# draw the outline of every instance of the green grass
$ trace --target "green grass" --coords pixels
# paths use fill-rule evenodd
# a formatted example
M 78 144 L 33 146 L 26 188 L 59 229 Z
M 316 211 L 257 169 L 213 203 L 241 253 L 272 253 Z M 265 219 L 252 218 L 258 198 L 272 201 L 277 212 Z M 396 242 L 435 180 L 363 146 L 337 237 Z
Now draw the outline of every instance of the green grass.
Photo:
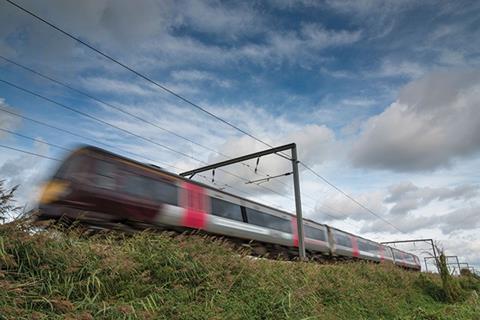
M 463 292 L 461 302 L 446 304 L 439 277 L 435 276 L 405 271 L 390 265 L 377 265 L 365 263 L 319 264 L 304 262 L 287 262 L 248 258 L 223 242 L 210 237 L 196 235 L 173 237 L 168 234 L 155 234 L 143 233 L 130 237 L 115 234 L 87 237 L 71 232 L 42 231 L 34 233 L 19 226 L 0 226 L 0 319 L 277 319 L 480 319 L 480 301 L 473 291 L 480 288 L 479 280 L 471 277 L 458 280 Z

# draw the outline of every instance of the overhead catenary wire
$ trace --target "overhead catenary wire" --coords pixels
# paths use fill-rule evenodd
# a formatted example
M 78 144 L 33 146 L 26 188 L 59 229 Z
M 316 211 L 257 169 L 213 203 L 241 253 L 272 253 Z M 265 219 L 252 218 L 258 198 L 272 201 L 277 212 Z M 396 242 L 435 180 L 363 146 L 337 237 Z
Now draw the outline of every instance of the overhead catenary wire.
M 8 81 L 1 79 L 0 78 L 0 82 L 32 95 L 49 102 L 62 108 L 66 109 L 90 119 L 113 128 L 150 143 L 187 158 L 194 160 L 203 164 L 207 164 L 206 162 L 200 159 L 193 156 L 177 150 L 170 147 L 164 144 L 159 143 L 149 138 L 142 136 L 131 131 L 110 123 L 92 115 L 88 113 L 81 111 L 49 98 L 45 96 Z M 219 169 L 223 172 L 234 177 L 239 179 L 243 181 L 248 181 L 248 179 L 223 169 Z M 270 188 L 263 186 L 259 186 L 264 189 L 281 196 L 285 196 L 280 193 Z
M 59 32 L 85 46 L 110 61 L 133 73 L 134 74 L 164 91 L 176 97 L 187 104 L 214 118 L 228 126 L 271 148 L 272 148 L 272 145 L 259 138 L 217 115 L 211 112 L 156 81 L 150 77 L 138 71 L 117 59 L 75 36 L 71 33 L 46 20 L 35 13 L 16 3 L 10 0 L 4 0 L 8 3 L 54 29 Z M 304 163 L 300 161 L 300 164 L 316 176 L 368 212 L 391 226 L 396 230 L 402 233 L 405 233 L 390 222 L 377 214 L 336 186 Z M 277 152 L 278 156 L 291 160 L 288 156 Z
M 263 182 L 267 182 L 273 179 L 277 178 L 291 175 L 294 172 L 287 172 L 282 174 L 271 176 L 264 178 L 254 180 L 250 180 L 244 183 L 247 184 L 252 184 L 257 183 L 259 184 Z
M 383 221 L 401 233 L 405 233 L 405 232 L 397 227 L 389 221 L 386 219 L 377 214 L 372 210 L 367 207 L 345 192 L 341 189 L 319 174 L 310 167 L 304 163 L 300 162 L 301 165 L 306 169 L 326 183 L 333 188 L 352 201 L 365 210 L 379 219 Z
M 28 14 L 68 37 L 80 43 L 100 55 L 114 63 L 133 73 L 139 77 L 170 94 L 191 106 L 205 113 L 223 123 L 261 143 L 267 145 L 265 142 L 246 131 L 226 120 L 209 111 L 197 104 L 179 94 L 154 80 L 150 77 L 138 71 L 117 59 L 93 46 L 50 22 L 31 11 L 10 0 L 4 0 L 7 2 Z
M 32 137 L 9 130 L 8 129 L 0 128 L 0 131 L 2 131 L 21 137 L 21 138 L 37 142 L 67 151 L 73 151 L 73 149 L 68 148 L 42 140 L 36 139 Z M 4 145 L 0 145 L 0 147 L 35 156 L 50 160 L 58 161 L 62 161 L 62 160 L 48 156 L 42 155 L 37 153 L 24 150 Z M 248 196 L 255 196 L 248 192 L 233 187 L 227 184 L 224 184 L 225 187 L 228 187 L 235 191 L 244 193 Z M 208 181 L 207 177 L 203 175 L 198 175 L 200 176 Z M 186 169 L 181 168 L 177 169 L 184 170 Z M 219 186 L 215 182 L 214 185 Z M 268 204 L 272 206 L 274 204 Z
M 42 140 L 36 139 L 32 137 L 9 130 L 8 129 L 0 128 L 0 131 L 2 131 L 21 137 L 21 138 L 37 142 L 53 147 L 67 151 L 73 151 L 73 149 L 68 148 Z M 0 145 L 0 147 L 31 155 L 54 161 L 62 161 L 62 160 L 48 156 L 42 155 L 41 154 L 16 148 L 4 145 Z M 229 188 L 237 192 L 239 192 L 251 197 L 256 196 L 249 192 L 231 186 L 227 184 L 223 184 L 223 187 L 218 184 L 214 182 L 213 185 L 217 187 L 221 191 L 224 187 Z M 200 174 L 198 175 L 208 182 L 210 180 L 205 176 Z M 269 202 L 268 204 L 273 207 L 275 207 L 274 203 Z M 181 170 L 186 170 L 181 168 L 177 168 Z M 165 164 L 171 166 L 171 165 Z
M 10 86 L 19 90 L 37 97 L 58 106 L 71 111 L 75 113 L 80 114 L 85 117 L 95 121 L 126 133 L 143 140 L 151 143 L 175 153 L 191 159 L 206 165 L 206 162 L 193 156 L 189 155 L 185 153 L 174 149 L 163 144 L 158 143 L 153 140 L 149 139 L 125 129 L 100 119 L 87 113 L 83 112 L 59 102 L 37 93 L 18 85 L 2 79 L 0 79 L 0 82 Z M 239 175 L 230 172 L 224 169 L 219 170 L 231 176 L 244 181 L 244 182 L 249 180 Z M 292 198 L 284 195 L 277 191 L 272 189 L 265 186 L 256 186 L 275 194 L 276 194 L 282 197 Z
M 154 160 L 143 155 L 126 150 L 89 137 L 76 133 L 66 129 L 61 128 L 39 120 L 34 119 L 0 107 L 0 111 L 27 121 L 64 133 L 66 133 L 72 136 L 82 139 L 90 141 L 96 145 L 100 145 L 110 149 L 120 150 L 123 153 L 155 163 L 156 162 L 161 164 L 175 169 L 181 171 L 185 170 L 184 168 L 180 168 L 158 160 Z
M 146 119 L 113 104 L 104 100 L 94 96 L 82 90 L 80 90 L 66 83 L 52 77 L 41 72 L 4 56 L 0 55 L 0 58 L 16 66 L 32 73 L 40 77 L 50 81 L 58 85 L 66 88 L 76 93 L 86 97 L 99 103 L 131 117 L 155 127 L 163 131 L 173 135 L 177 137 L 187 141 L 197 146 L 213 152 L 224 157 L 229 157 L 209 147 L 199 143 L 189 138 L 179 134 L 173 131 L 163 127 L 147 119 Z
M 0 58 L 13 65 L 36 75 L 41 78 L 45 79 L 58 85 L 66 88 L 74 92 L 90 99 L 113 109 L 157 128 L 200 147 L 215 153 L 216 154 L 226 158 L 231 158 L 231 157 L 214 149 L 199 143 L 189 138 L 179 134 L 171 130 L 165 128 L 144 118 L 127 111 L 122 108 L 90 94 L 82 90 L 76 88 L 51 76 L 34 69 L 4 56 L 0 55 Z M 271 176 L 258 170 L 258 165 L 259 159 L 257 159 L 257 163 L 253 172 L 255 173 L 259 172 L 267 177 Z M 289 185 L 280 181 L 278 181 L 281 185 L 289 187 Z M 243 162 L 241 164 L 251 169 L 251 166 Z
M 228 158 L 230 157 L 214 149 L 198 143 L 188 138 L 178 134 L 170 130 L 164 128 L 150 121 L 124 110 L 117 106 L 96 97 L 86 92 L 76 88 L 41 72 L 4 56 L 0 55 L 0 58 L 22 69 L 30 72 L 42 78 L 64 87 L 70 90 L 111 108 L 128 115 L 136 119 L 144 122 L 173 135 L 205 149 L 213 152 L 224 157 Z M 319 200 L 303 191 L 302 195 L 315 202 Z M 269 174 L 263 173 L 267 178 L 258 180 L 271 181 L 271 179 L 278 176 L 272 176 Z M 258 158 L 254 170 L 255 173 L 259 172 L 262 173 L 262 171 L 258 170 L 259 160 Z M 338 211 L 324 204 L 322 205 L 333 212 L 339 213 Z M 280 184 L 289 188 L 289 185 L 281 181 L 275 180 Z M 166 166 L 178 169 L 171 165 L 164 163 Z M 240 163 L 243 165 L 252 168 L 247 163 Z M 315 211 L 315 208 L 313 208 L 304 204 L 312 210 Z M 154 162 L 157 160 L 148 159 L 148 161 Z M 107 147 L 116 148 L 115 146 L 109 145 Z M 331 217 L 336 218 L 333 215 L 325 214 Z M 67 133 L 75 135 L 72 131 Z M 87 139 L 92 140 L 86 137 L 80 137 Z M 28 120 L 34 121 L 32 118 Z M 283 177 L 287 175 L 279 175 Z M 124 152 L 131 153 L 123 150 Z M 139 155 L 133 154 L 137 156 Z
M 24 87 L 5 80 L 0 78 L 0 82 L 41 99 L 51 103 L 62 108 L 81 115 L 92 120 L 115 129 L 132 136 L 145 141 L 156 145 L 169 151 L 195 160 L 200 162 L 204 161 L 194 157 L 183 152 L 172 148 L 163 144 L 157 142 L 151 139 L 135 133 L 129 130 L 123 128 L 104 120 L 85 112 L 76 109 L 54 100 L 47 97 Z
M 47 159 L 60 162 L 62 160 L 53 157 L 42 155 L 38 153 L 28 151 L 20 149 L 13 147 L 8 146 L 1 144 L 0 143 L 0 147 L 6 149 L 8 149 L 23 153 Z
M 0 131 L 6 132 L 10 134 L 18 136 L 22 138 L 30 140 L 35 142 L 38 143 L 50 146 L 56 148 L 66 151 L 68 151 L 70 152 L 74 150 L 67 148 L 54 144 L 47 142 L 43 140 L 34 138 L 15 132 L 4 128 L 0 128 Z
M 71 152 L 74 150 L 47 141 L 41 140 L 3 128 L 0 128 L 0 130 L 20 137 L 29 140 L 40 143 L 60 149 Z M 255 195 L 251 193 L 232 186 L 228 184 L 224 184 L 221 186 L 217 183 L 212 181 L 207 177 L 205 175 L 199 174 L 208 184 L 212 184 L 220 190 L 224 188 L 229 188 L 233 190 L 238 193 L 242 193 L 250 197 L 255 197 Z M 62 160 L 48 156 L 42 155 L 37 153 L 24 150 L 4 145 L 0 145 L 0 147 L 31 155 L 40 157 L 46 159 L 57 161 L 62 161 Z M 278 206 L 268 201 L 267 204 L 274 208 Z M 175 167 L 175 166 L 165 163 L 161 164 L 172 167 Z M 179 170 L 183 171 L 186 169 L 176 167 Z M 44 124 L 39 121 L 34 121 L 39 124 Z M 71 134 L 68 130 L 64 132 Z M 335 217 L 328 214 L 324 212 L 328 216 Z M 350 226 L 356 227 L 347 223 L 346 224 Z M 16 115 L 13 111 L 11 114 Z M 1 107 L 0 111 L 4 111 Z M 26 120 L 30 120 L 29 118 L 25 118 Z M 143 158 L 139 154 L 138 157 Z M 54 127 L 52 128 L 59 129 Z M 308 205 L 305 206 L 309 207 Z

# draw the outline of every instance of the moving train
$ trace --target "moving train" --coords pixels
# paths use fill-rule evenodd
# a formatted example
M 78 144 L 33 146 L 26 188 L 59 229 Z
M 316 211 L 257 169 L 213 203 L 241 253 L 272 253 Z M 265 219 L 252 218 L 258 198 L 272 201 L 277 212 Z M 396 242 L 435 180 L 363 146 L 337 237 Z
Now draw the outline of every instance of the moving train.
M 89 225 L 106 226 L 117 224 L 132 226 L 156 227 L 175 230 L 198 229 L 208 233 L 224 236 L 234 240 L 258 244 L 265 250 L 283 249 L 291 253 L 297 251 L 298 241 L 296 217 L 289 213 L 217 189 L 166 171 L 156 166 L 135 161 L 93 146 L 83 146 L 72 152 L 63 162 L 52 178 L 45 185 L 39 203 L 38 219 L 60 219 L 75 220 Z M 418 256 L 304 218 L 305 247 L 308 255 L 315 257 L 346 259 L 360 259 L 378 262 L 388 261 L 404 268 L 420 271 L 420 262 Z

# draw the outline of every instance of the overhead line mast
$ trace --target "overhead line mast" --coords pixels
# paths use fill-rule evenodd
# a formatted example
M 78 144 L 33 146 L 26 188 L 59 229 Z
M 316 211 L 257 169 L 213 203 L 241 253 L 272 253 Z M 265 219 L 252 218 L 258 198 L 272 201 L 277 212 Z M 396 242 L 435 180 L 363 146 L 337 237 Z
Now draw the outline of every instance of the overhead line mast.
M 291 156 L 292 168 L 294 187 L 296 211 L 297 227 L 298 238 L 299 256 L 302 260 L 306 259 L 306 254 L 304 242 L 303 220 L 302 211 L 299 177 L 297 153 L 297 148 L 295 142 L 287 145 L 277 147 L 261 151 L 213 164 L 207 165 L 203 167 L 187 171 L 180 174 L 180 175 L 185 177 L 189 176 L 190 180 L 196 174 L 202 172 L 212 170 L 237 163 L 243 161 L 257 158 L 257 162 L 260 157 L 272 154 L 276 154 L 285 150 L 291 150 Z

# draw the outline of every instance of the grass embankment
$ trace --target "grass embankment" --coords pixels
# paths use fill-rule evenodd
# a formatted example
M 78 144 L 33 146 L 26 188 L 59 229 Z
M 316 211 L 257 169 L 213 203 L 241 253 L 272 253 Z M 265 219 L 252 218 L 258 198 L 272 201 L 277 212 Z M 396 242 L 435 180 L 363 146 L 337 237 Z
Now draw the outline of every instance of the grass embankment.
M 167 234 L 141 234 L 131 237 L 116 235 L 89 237 L 50 231 L 30 233 L 18 227 L 0 226 L 0 319 L 275 319 L 480 319 L 480 301 L 471 290 L 480 288 L 478 281 L 472 278 L 462 278 L 464 298 L 455 304 L 445 303 L 440 279 L 436 276 L 404 271 L 392 266 L 357 263 L 330 265 L 320 265 L 313 263 L 293 263 L 243 257 L 221 241 L 199 236 L 172 237 Z

